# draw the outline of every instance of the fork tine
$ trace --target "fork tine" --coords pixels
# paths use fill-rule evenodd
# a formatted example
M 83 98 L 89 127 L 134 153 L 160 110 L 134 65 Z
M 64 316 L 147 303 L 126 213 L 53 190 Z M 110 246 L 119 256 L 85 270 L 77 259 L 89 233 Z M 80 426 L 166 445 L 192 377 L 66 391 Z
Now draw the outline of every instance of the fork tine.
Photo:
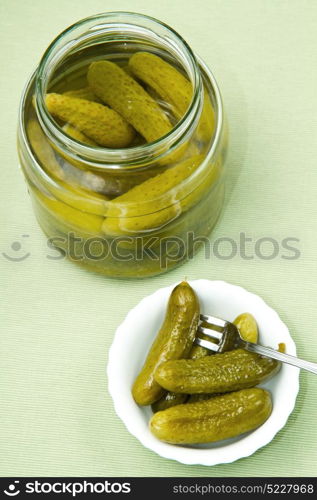
M 219 345 L 205 340 L 201 339 L 197 337 L 195 340 L 195 344 L 197 344 L 209 350 L 211 350 L 215 352 L 218 352 L 219 348 Z
M 201 324 L 198 328 L 198 332 L 209 337 L 214 338 L 220 340 L 222 339 L 223 335 L 221 332 L 208 328 L 202 327 Z
M 222 327 L 222 328 L 226 327 L 228 322 L 220 318 L 215 317 L 207 315 L 201 314 L 200 315 L 200 320 L 216 326 Z

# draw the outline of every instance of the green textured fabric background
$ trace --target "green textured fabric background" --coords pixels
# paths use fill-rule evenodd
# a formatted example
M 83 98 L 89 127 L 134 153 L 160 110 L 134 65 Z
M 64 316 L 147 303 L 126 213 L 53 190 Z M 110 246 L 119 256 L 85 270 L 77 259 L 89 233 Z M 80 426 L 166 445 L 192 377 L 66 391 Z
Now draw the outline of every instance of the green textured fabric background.
M 186 466 L 161 458 L 145 448 L 130 435 L 115 414 L 107 389 L 106 373 L 107 354 L 115 330 L 130 309 L 149 293 L 184 278 L 223 279 L 258 293 L 276 310 L 289 327 L 298 347 L 299 355 L 317 361 L 316 325 L 317 321 L 316 217 L 317 157 L 317 3 L 313 0 L 134 0 L 91 0 L 87 2 L 75 0 L 0 0 L 1 92 L 0 247 L 1 311 L 0 330 L 0 475 L 183 476 L 302 476 L 317 475 L 317 430 L 316 376 L 306 373 L 301 373 L 301 388 L 296 407 L 286 426 L 270 444 L 250 457 L 231 464 L 212 467 Z M 142 281 L 115 281 L 91 274 L 66 261 L 56 261 L 46 258 L 51 252 L 34 218 L 26 186 L 18 166 L 15 135 L 19 100 L 24 83 L 50 41 L 64 28 L 79 19 L 105 10 L 131 10 L 152 15 L 173 26 L 212 69 L 221 88 L 230 125 L 230 141 L 226 200 L 223 214 L 211 238 L 230 237 L 238 241 L 241 231 L 254 240 L 270 236 L 280 243 L 286 237 L 299 238 L 300 259 L 286 260 L 279 256 L 272 260 L 235 258 L 228 260 L 216 258 L 205 259 L 202 251 L 193 261 L 163 276 Z M 10 257 L 30 255 L 21 262 L 10 261 L 3 253 Z M 252 243 L 248 243 L 248 253 L 252 253 Z

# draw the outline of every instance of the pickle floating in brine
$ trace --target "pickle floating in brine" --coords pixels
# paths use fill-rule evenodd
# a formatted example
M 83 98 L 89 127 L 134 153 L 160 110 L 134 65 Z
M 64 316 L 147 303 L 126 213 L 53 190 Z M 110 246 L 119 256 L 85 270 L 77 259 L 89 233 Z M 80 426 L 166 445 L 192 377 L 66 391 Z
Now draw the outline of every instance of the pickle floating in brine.
M 137 82 L 115 63 L 105 60 L 91 63 L 88 72 L 88 81 L 94 93 L 106 104 L 122 116 L 149 142 L 157 140 L 171 131 L 172 125 L 163 111 L 152 97 Z
M 193 96 L 193 88 L 191 82 L 177 69 L 158 56 L 148 52 L 137 52 L 129 59 L 129 66 L 133 74 L 153 89 L 158 96 L 165 102 L 170 104 L 173 113 L 177 119 L 182 118 L 190 106 Z M 196 134 L 199 141 L 209 142 L 215 130 L 215 113 L 210 100 L 208 93 L 204 91 L 204 99 L 202 111 Z
M 98 144 L 111 148 L 127 147 L 132 141 L 135 135 L 133 128 L 115 111 L 99 103 L 56 93 L 48 93 L 45 100 L 48 111 L 55 117 L 63 121 L 72 125 Z

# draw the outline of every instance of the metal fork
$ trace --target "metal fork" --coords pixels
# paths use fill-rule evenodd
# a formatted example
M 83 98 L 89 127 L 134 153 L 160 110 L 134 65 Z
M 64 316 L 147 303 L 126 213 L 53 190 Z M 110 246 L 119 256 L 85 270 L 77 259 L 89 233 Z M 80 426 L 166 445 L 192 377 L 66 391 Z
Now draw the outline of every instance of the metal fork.
M 218 342 L 211 342 L 207 340 L 196 337 L 195 343 L 205 348 L 218 353 L 240 347 L 252 352 L 286 363 L 311 372 L 317 375 L 317 363 L 309 362 L 287 354 L 282 353 L 271 348 L 243 340 L 237 327 L 231 322 L 215 317 L 201 314 L 200 317 L 201 322 L 198 327 L 198 333 L 209 337 Z M 203 327 L 201 323 L 206 323 L 210 328 Z M 217 327 L 219 329 L 214 329 L 213 327 Z

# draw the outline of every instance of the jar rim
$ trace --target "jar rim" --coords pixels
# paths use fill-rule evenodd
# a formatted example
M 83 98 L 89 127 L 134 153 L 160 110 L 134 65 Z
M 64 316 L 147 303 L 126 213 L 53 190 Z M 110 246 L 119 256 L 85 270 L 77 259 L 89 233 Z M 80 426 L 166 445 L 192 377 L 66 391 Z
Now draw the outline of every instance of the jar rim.
M 132 12 L 116 11 L 97 14 L 78 21 L 64 30 L 53 40 L 45 51 L 42 57 L 35 75 L 36 103 L 39 121 L 50 139 L 62 149 L 66 148 L 69 155 L 74 159 L 83 161 L 97 169 L 103 169 L 106 161 L 106 168 L 115 170 L 123 167 L 129 169 L 136 167 L 146 159 L 151 157 L 151 161 L 157 160 L 171 153 L 187 140 L 187 132 L 194 119 L 198 121 L 202 105 L 201 99 L 202 83 L 197 58 L 190 47 L 180 34 L 163 22 L 153 17 Z M 188 108 L 182 117 L 167 134 L 152 142 L 137 146 L 119 149 L 113 149 L 102 147 L 97 147 L 82 143 L 67 135 L 48 112 L 45 103 L 45 95 L 49 78 L 63 58 L 75 46 L 70 41 L 68 51 L 57 49 L 66 36 L 83 27 L 99 20 L 108 22 L 121 16 L 134 20 L 144 20 L 164 29 L 172 36 L 172 43 L 177 43 L 185 56 L 191 73 L 190 75 L 193 87 L 193 96 Z M 121 21 L 116 21 L 112 24 L 142 27 L 136 23 L 128 24 Z M 47 75 L 48 67 L 54 60 L 54 67 Z M 171 41 L 163 40 L 166 46 L 172 47 Z M 89 29 L 101 27 L 97 24 Z M 159 34 L 157 38 L 164 40 Z M 147 32 L 153 31 L 146 27 Z

